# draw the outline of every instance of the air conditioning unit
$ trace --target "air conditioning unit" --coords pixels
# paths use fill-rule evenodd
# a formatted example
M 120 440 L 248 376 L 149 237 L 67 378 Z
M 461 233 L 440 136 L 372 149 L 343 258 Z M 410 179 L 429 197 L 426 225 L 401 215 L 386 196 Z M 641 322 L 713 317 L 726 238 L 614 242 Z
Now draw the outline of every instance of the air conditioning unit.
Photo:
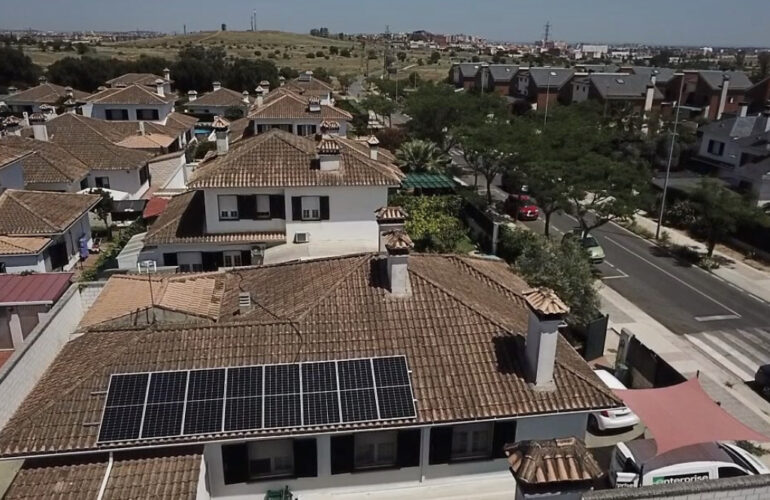
M 295 243 L 308 243 L 310 238 L 310 233 L 306 232 L 297 232 L 299 233 L 295 233 L 294 239 Z

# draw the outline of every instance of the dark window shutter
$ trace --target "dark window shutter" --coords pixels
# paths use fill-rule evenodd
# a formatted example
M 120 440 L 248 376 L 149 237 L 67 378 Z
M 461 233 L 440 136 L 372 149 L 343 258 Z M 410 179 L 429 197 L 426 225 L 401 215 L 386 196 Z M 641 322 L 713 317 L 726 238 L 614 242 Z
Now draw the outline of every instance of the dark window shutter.
M 410 467 L 419 466 L 420 460 L 420 453 L 421 431 L 420 429 L 399 430 L 397 437 L 397 462 L 399 467 Z
M 297 221 L 302 220 L 302 201 L 301 197 L 292 197 L 292 220 Z
M 309 438 L 307 439 L 295 439 L 293 442 L 294 464 L 295 477 L 317 477 L 317 451 L 315 438 Z
M 178 264 L 178 258 L 176 253 L 165 253 L 164 252 L 163 257 L 164 266 L 177 266 Z
M 242 265 L 245 266 L 250 266 L 251 264 L 251 251 L 247 250 L 243 251 L 241 251 L 241 255 Z
M 447 463 L 451 461 L 452 440 L 452 426 L 446 426 L 444 427 L 432 427 L 430 434 L 430 451 L 429 464 L 435 464 Z
M 237 198 L 237 202 L 239 215 L 239 219 L 256 219 L 256 195 L 238 195 Z
M 354 467 L 354 435 L 349 435 L 331 436 L 331 474 L 339 474 L 352 472 Z
M 494 424 L 492 458 L 500 458 L 505 457 L 504 448 L 506 444 L 515 442 L 516 425 L 516 421 L 510 421 L 506 422 L 497 422 Z
M 270 195 L 270 219 L 285 219 L 285 203 L 283 195 Z
M 222 446 L 222 456 L 224 480 L 225 484 L 232 484 L 244 482 L 248 481 L 248 447 L 247 443 L 239 443 L 241 444 L 225 445 Z
M 330 216 L 329 201 L 329 196 L 320 196 L 320 220 L 329 220 Z
M 127 109 L 123 109 L 122 108 L 121 113 L 122 120 L 128 120 L 128 111 Z

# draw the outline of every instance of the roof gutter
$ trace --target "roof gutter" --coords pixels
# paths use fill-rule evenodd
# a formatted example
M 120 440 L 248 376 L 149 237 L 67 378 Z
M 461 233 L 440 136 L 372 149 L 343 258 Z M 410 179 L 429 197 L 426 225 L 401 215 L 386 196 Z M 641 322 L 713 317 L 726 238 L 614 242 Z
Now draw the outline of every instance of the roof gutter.
M 28 301 L 6 302 L 0 302 L 0 307 L 28 306 L 37 305 L 51 305 L 55 302 L 51 300 L 41 300 L 37 301 Z
M 107 465 L 103 479 L 97 496 L 97 500 L 103 500 L 104 495 L 111 471 L 113 466 L 113 453 L 110 451 Z

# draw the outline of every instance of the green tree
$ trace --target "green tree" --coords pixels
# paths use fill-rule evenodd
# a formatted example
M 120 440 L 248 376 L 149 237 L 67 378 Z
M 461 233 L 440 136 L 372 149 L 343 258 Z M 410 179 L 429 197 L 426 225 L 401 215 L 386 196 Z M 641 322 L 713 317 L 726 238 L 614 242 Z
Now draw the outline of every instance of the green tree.
M 40 68 L 32 62 L 30 58 L 23 53 L 20 49 L 9 46 L 0 46 L 0 86 L 29 86 L 36 85 L 38 79 L 42 72 Z
M 329 51 L 330 54 L 333 55 L 338 55 L 339 51 L 339 48 L 336 46 L 330 46 Z
M 430 64 L 434 64 L 438 63 L 441 57 L 440 53 L 438 51 L 434 51 L 430 54 L 429 58 L 429 62 Z
M 340 85 L 341 89 L 343 93 L 347 93 L 350 86 L 355 80 L 355 76 L 351 74 L 341 74 L 336 77 Z
M 377 114 L 388 118 L 388 126 L 391 126 L 391 116 L 396 110 L 396 106 L 393 101 L 384 96 L 375 94 L 370 94 L 362 101 L 362 105 L 365 109 L 373 111 Z
M 104 224 L 108 234 L 108 239 L 112 240 L 112 227 L 110 223 L 110 215 L 114 208 L 113 200 L 111 194 L 107 191 L 100 189 L 90 191 L 94 194 L 97 194 L 101 196 L 100 202 L 96 205 L 95 210 L 97 216 Z
M 712 258 L 716 243 L 725 239 L 735 233 L 741 225 L 756 224 L 767 224 L 768 219 L 765 213 L 751 200 L 736 193 L 714 179 L 703 179 L 690 197 L 695 211 L 696 225 L 705 231 L 707 242 L 707 257 Z
M 395 155 L 397 165 L 405 172 L 420 172 L 443 173 L 451 162 L 450 157 L 437 147 L 435 143 L 418 139 L 414 139 L 405 143 L 397 150 Z
M 460 218 L 462 199 L 457 195 L 443 196 L 415 196 L 403 195 L 390 200 L 388 204 L 401 206 L 408 212 L 409 218 L 405 225 L 405 229 L 415 244 L 415 250 L 422 252 L 455 253 L 466 253 L 473 249 L 473 245 L 468 237 L 467 230 Z
M 407 56 L 407 53 L 403 51 L 398 51 L 396 55 L 399 62 L 400 61 L 402 63 L 406 60 Z
M 241 92 L 245 90 L 251 92 L 258 86 L 261 81 L 266 80 L 270 82 L 271 89 L 278 85 L 278 70 L 276 66 L 272 61 L 264 60 L 254 60 L 239 58 L 230 64 L 224 78 L 224 85 L 228 88 Z
M 551 218 L 553 214 L 568 207 L 568 199 L 566 186 L 562 180 L 565 176 L 565 172 L 571 167 L 568 163 L 561 161 L 546 160 L 541 162 L 530 164 L 526 171 L 526 183 L 544 217 L 544 234 L 546 238 L 550 237 Z
M 85 91 L 93 92 L 106 81 L 118 75 L 116 70 L 122 66 L 113 60 L 85 56 L 77 57 L 68 56 L 57 61 L 50 65 L 47 70 L 48 78 L 52 83 L 64 86 L 68 86 Z
M 323 81 L 327 83 L 331 83 L 332 79 L 332 73 L 325 68 L 321 67 L 317 67 L 311 71 L 313 71 L 313 78 Z

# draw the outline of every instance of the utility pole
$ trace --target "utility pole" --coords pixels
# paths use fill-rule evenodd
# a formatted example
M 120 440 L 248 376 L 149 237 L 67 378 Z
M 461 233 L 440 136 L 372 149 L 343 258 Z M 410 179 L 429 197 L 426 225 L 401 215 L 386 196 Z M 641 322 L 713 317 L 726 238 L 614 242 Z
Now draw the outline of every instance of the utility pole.
M 675 116 L 668 159 L 666 169 L 666 173 L 662 195 L 660 211 L 657 223 L 656 230 L 655 239 L 659 241 L 665 211 L 666 199 L 668 188 L 671 168 L 676 139 L 678 135 L 677 130 L 678 125 L 685 78 L 683 72 L 680 77 L 681 78 Z
M 544 28 L 543 48 L 546 48 L 547 45 L 549 40 L 551 26 L 550 21 L 547 21 Z
M 390 34 L 389 25 L 386 25 L 386 28 L 384 36 L 385 42 L 385 46 L 383 62 L 383 66 L 385 77 L 390 80 L 390 75 L 389 70 L 388 63 L 390 56 Z

